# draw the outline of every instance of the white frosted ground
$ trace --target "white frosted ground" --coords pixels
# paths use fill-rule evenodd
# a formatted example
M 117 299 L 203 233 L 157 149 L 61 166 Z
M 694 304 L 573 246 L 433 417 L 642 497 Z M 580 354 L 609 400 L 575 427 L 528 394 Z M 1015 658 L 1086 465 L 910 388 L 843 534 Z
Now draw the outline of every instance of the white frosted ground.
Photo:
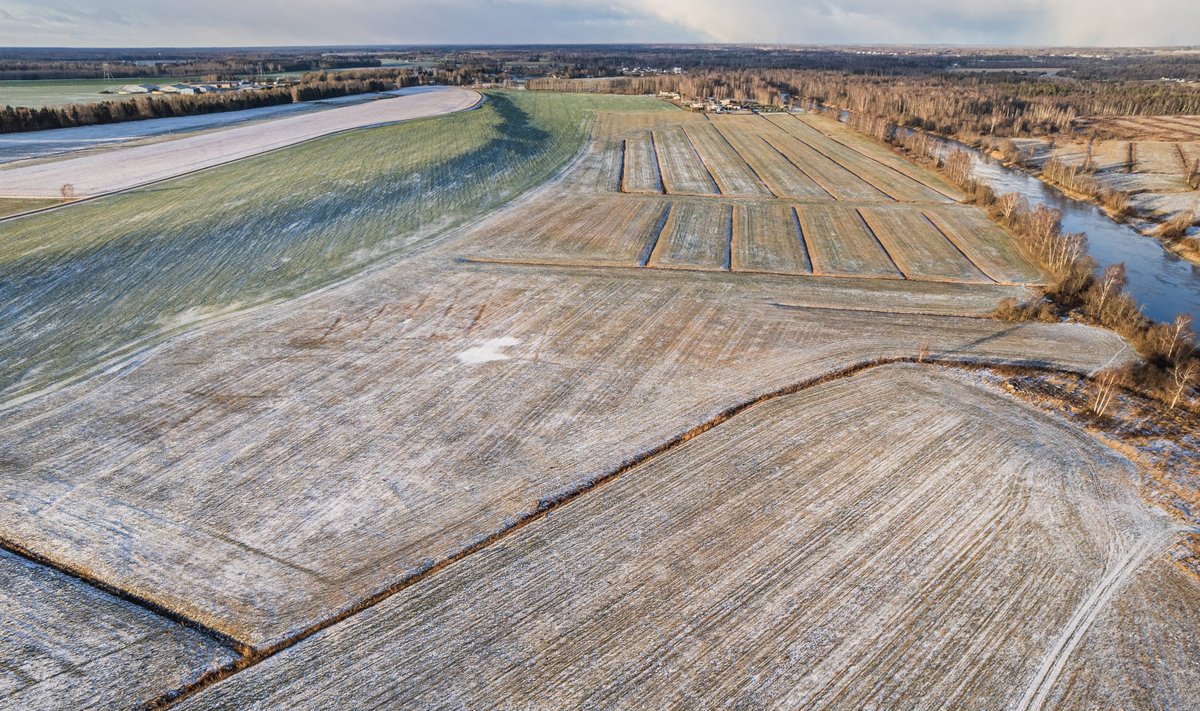
M 131 188 L 254 155 L 344 130 L 456 112 L 470 108 L 478 102 L 480 96 L 474 91 L 451 87 L 430 87 L 422 91 L 409 91 L 398 97 L 246 125 L 160 143 L 132 147 L 41 164 L 18 166 L 0 170 L 0 197 L 61 197 L 64 185 L 71 185 L 76 196 L 90 196 Z

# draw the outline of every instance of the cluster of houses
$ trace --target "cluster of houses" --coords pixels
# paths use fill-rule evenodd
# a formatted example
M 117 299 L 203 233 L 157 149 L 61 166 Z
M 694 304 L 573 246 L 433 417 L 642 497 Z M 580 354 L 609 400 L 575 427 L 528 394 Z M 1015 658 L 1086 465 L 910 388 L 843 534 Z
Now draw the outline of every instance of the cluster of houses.
M 686 106 L 692 110 L 710 113 L 757 112 L 762 108 L 757 102 L 748 100 L 722 99 L 718 100 L 711 97 L 702 100 L 698 99 L 686 103 L 679 92 L 669 91 L 658 91 L 658 98 L 667 99 Z
M 636 66 L 632 67 L 622 66 L 620 69 L 622 75 L 631 76 L 651 76 L 669 74 L 681 75 L 685 73 L 682 67 L 661 68 L 645 66 Z
M 207 82 L 195 82 L 164 84 L 132 84 L 124 85 L 114 89 L 108 89 L 100 93 L 128 95 L 160 95 L 167 94 L 190 95 L 262 89 L 287 83 L 281 79 L 277 79 L 273 82 L 257 82 L 245 80 L 234 80 Z

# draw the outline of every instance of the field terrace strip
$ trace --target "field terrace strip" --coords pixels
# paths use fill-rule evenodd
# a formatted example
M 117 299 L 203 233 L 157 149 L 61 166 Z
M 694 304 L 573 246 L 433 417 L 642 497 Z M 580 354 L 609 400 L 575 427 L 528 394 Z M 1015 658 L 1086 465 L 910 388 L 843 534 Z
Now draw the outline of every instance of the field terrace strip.
M 883 245 L 907 278 L 914 277 L 955 281 L 975 282 L 989 280 L 978 267 L 921 212 L 904 206 L 859 207 L 858 211 L 872 232 Z
M 684 124 L 684 129 L 705 165 L 717 184 L 722 195 L 729 196 L 758 197 L 775 197 L 771 191 L 745 160 L 710 122 Z
M 731 269 L 735 271 L 754 271 L 779 273 L 812 274 L 812 266 L 808 251 L 795 208 L 786 204 L 770 203 L 738 203 L 733 206 L 733 229 L 731 251 Z
M 719 191 L 715 182 L 682 126 L 669 126 L 654 132 L 654 142 L 661 169 L 664 191 L 673 194 L 717 195 Z
M 648 266 L 658 268 L 684 268 L 730 270 L 730 249 L 732 237 L 732 205 L 704 201 L 674 204 L 648 261 Z
M 629 170 L 644 176 L 632 182 L 653 197 L 665 191 L 671 202 L 665 225 L 637 220 L 625 227 L 588 228 L 585 242 L 579 242 L 575 217 L 565 216 L 556 230 L 556 207 L 530 206 L 511 223 L 530 226 L 524 236 L 518 232 L 471 255 L 476 258 L 528 263 L 627 266 L 639 242 L 647 247 L 637 264 L 648 268 L 727 269 L 748 272 L 975 282 L 1038 283 L 1042 277 L 1007 235 L 974 208 L 946 203 L 948 198 L 880 162 L 875 168 L 924 191 L 921 202 L 899 203 L 766 118 L 752 115 L 702 116 L 680 112 L 648 115 L 605 114 L 597 123 L 592 146 L 562 180 L 553 200 L 566 202 L 599 201 L 619 210 L 596 186 L 624 183 L 622 201 L 647 200 L 630 187 Z M 757 197 L 765 207 L 750 207 L 748 195 L 716 194 L 729 180 L 720 175 L 741 168 L 743 187 L 764 176 L 771 193 L 808 193 L 804 198 Z M 857 150 L 837 143 L 838 150 L 868 163 L 886 154 L 878 147 L 860 155 Z M 798 130 L 828 143 L 834 140 L 790 117 L 784 116 Z M 887 205 L 877 216 L 879 236 L 862 216 Z M 615 163 L 611 150 L 616 145 L 624 146 L 624 164 Z M 924 213 L 935 209 L 948 211 L 937 224 Z M 636 141 L 638 158 L 630 158 L 629 140 Z M 656 156 L 663 180 L 649 162 Z M 611 231 L 611 244 L 605 245 L 604 232 Z M 608 174 L 617 164 L 621 178 Z M 738 248 L 740 234 L 750 237 Z M 706 141 L 691 138 L 708 132 Z M 702 144 L 711 157 L 701 157 Z
M 957 202 L 966 198 L 960 190 L 940 175 L 915 164 L 892 152 L 882 148 L 870 139 L 847 130 L 839 123 L 827 117 L 810 114 L 792 114 L 788 117 L 795 123 L 790 123 L 780 116 L 768 116 L 768 118 L 798 137 L 818 140 L 822 137 L 860 154 L 884 168 L 909 178 L 933 192 L 925 194 L 936 202 Z
M 766 602 L 730 619 L 730 644 L 752 644 L 764 633 L 785 647 L 819 641 L 778 614 L 792 578 L 754 572 L 800 564 L 819 615 L 885 643 L 848 645 L 840 652 L 866 676 L 820 667 L 820 685 L 782 680 L 755 695 L 736 675 L 692 684 L 697 699 L 801 705 L 809 698 L 852 707 L 918 692 L 899 681 L 939 659 L 961 660 L 949 694 L 1056 694 L 1060 665 L 1052 652 L 1082 633 L 1070 610 L 1101 608 L 1089 587 L 1123 574 L 1122 554 L 1155 556 L 1164 529 L 1123 483 L 1132 465 L 1089 438 L 992 392 L 924 368 L 885 371 L 877 364 L 929 356 L 940 363 L 1003 364 L 1086 373 L 1131 359 L 1127 344 L 1112 333 L 1075 324 L 1007 323 L 985 318 L 1002 298 L 1028 298 L 1020 284 L 905 280 L 857 213 L 871 202 L 620 193 L 629 165 L 628 139 L 708 120 L 692 114 L 600 113 L 588 144 L 558 177 L 520 199 L 321 290 L 207 322 L 72 384 L 9 405 L 0 424 L 0 543 L 196 625 L 250 656 L 232 664 L 222 655 L 133 691 L 150 701 L 188 692 L 191 705 L 305 703 L 290 674 L 331 662 L 363 682 L 337 691 L 314 684 L 312 703 L 391 701 L 441 686 L 447 703 L 486 702 L 499 687 L 485 669 L 468 692 L 428 676 L 398 692 L 388 680 L 423 668 L 388 650 L 448 613 L 474 619 L 455 593 L 459 571 L 481 571 L 472 585 L 514 587 L 502 560 L 532 542 L 581 575 L 593 551 L 610 551 L 614 568 L 590 566 L 601 583 L 617 571 L 691 564 L 713 551 L 646 561 L 626 549 L 687 550 L 686 540 L 720 543 L 728 515 L 750 511 L 753 526 L 721 556 L 747 570 L 694 597 L 699 616 L 678 607 L 680 631 L 741 585 Z M 580 547 L 553 525 L 582 506 L 622 512 L 580 523 L 593 533 L 667 506 L 693 510 L 720 501 L 721 517 L 680 516 L 677 532 L 647 523 L 643 540 L 591 538 L 610 548 Z M 502 597 L 504 627 L 480 653 L 523 648 L 550 660 L 573 657 L 571 637 L 524 636 L 520 612 L 552 610 L 558 588 L 541 588 L 546 608 Z M 933 591 L 948 569 L 963 586 L 925 608 L 892 595 L 868 618 L 829 573 L 850 565 L 867 592 L 902 584 Z M 660 607 L 614 606 L 608 636 L 636 639 L 637 654 L 670 653 L 668 623 L 647 632 L 641 619 L 670 619 L 671 602 Z M 820 479 L 819 452 L 854 469 L 854 488 L 882 512 L 879 522 L 838 514 L 825 494 L 847 477 Z M 852 557 L 773 543 L 825 538 L 812 505 L 862 545 Z M 612 680 L 606 700 L 670 693 L 643 675 L 622 676 L 611 657 L 597 667 Z M 992 626 L 972 635 L 973 600 L 987 593 L 1004 607 Z M 1049 483 L 1035 451 L 1085 483 L 1079 491 Z M 1027 265 L 1006 233 L 999 232 L 995 267 Z M 980 436 L 982 413 L 995 409 L 1008 435 L 995 441 Z M 589 630 L 586 612 L 604 600 L 584 595 L 569 616 L 574 629 Z M 656 490 L 664 500 L 645 510 L 606 496 L 623 488 L 637 503 Z M 546 668 L 572 700 L 571 666 L 558 660 Z M 954 634 L 920 651 L 940 620 L 954 620 Z M 987 546 L 1010 529 L 1011 524 L 1019 557 Z M 912 528 L 898 537 L 888 518 L 913 510 Z M 974 208 L 927 203 L 901 206 L 917 212 Z M 216 684 L 188 681 L 222 663 Z M 796 505 L 773 509 L 744 504 L 782 498 Z M 714 456 L 733 445 L 749 465 Z M 472 635 L 442 624 L 452 646 Z M 863 412 L 842 426 L 825 412 Z M 513 102 L 584 100 L 533 94 Z M 938 481 L 947 485 L 936 506 L 925 506 Z M 892 541 L 871 557 L 868 543 L 881 535 Z M 560 123 L 587 126 L 579 113 L 565 112 Z M 443 608 L 428 602 L 430 591 L 447 591 Z M 866 461 L 874 450 L 890 453 L 879 467 Z M 1074 525 L 1066 542 L 1045 532 Z M 870 435 L 893 447 L 863 449 Z M 891 570 L 903 560 L 920 562 L 915 570 Z M 518 569 L 545 564 L 517 556 Z M 382 632 L 360 645 L 363 629 Z M 1072 572 L 1061 573 L 1063 546 Z
M 745 122 L 751 117 L 712 117 L 713 123 L 725 138 L 771 191 L 778 197 L 793 197 L 815 199 L 833 199 L 833 195 L 814 181 L 754 131 L 748 131 Z

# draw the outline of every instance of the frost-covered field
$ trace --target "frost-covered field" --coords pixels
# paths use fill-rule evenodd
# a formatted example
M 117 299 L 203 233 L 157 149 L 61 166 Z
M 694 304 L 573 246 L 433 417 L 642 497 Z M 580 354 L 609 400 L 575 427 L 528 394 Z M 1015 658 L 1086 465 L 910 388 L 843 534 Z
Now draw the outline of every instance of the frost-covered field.
M 0 636 L 0 657 L 25 659 L 16 688 L 23 707 L 52 706 L 66 689 L 107 707 L 157 701 L 197 708 L 544 707 L 985 707 L 1197 705 L 1199 581 L 1166 552 L 1187 534 L 1142 496 L 1142 464 L 1054 412 L 1035 408 L 969 370 L 986 364 L 1085 375 L 1132 358 L 1119 336 L 1080 324 L 1012 323 L 986 318 L 1002 297 L 1026 297 L 1039 276 L 1007 235 L 938 189 L 938 180 L 826 125 L 716 124 L 639 98 L 495 92 L 479 111 L 336 136 L 156 186 L 0 226 L 0 303 L 17 303 L 1 320 L 9 398 L 0 421 L 0 545 L 104 587 L 111 622 L 99 629 L 59 578 L 36 582 L 56 594 L 12 596 L 24 619 L 57 621 Z M 830 189 L 805 198 L 768 191 L 766 185 L 819 185 Z M 945 268 L 977 265 L 968 279 Z
M 598 708 L 911 708 L 937 704 L 960 708 L 1020 708 L 1028 696 L 1069 693 L 1079 707 L 1104 706 L 1108 697 L 1073 689 L 1054 667 L 1081 620 L 1074 612 L 1103 606 L 1095 593 L 1124 583 L 1139 561 L 1161 553 L 1172 524 L 1137 501 L 1131 464 L 1087 435 L 938 368 L 888 366 L 762 403 L 505 538 L 485 555 L 475 555 L 366 612 L 189 700 L 184 709 L 264 709 L 323 703 L 429 709 L 513 707 Z M 1116 653 L 1149 678 L 1169 679 L 1154 663 L 1118 646 Z M 1166 705 L 1188 705 L 1198 697 L 1181 679 L 1158 698 Z M 1113 650 L 1099 645 L 1074 658 L 1077 667 L 1111 663 Z M 1179 655 L 1188 651 L 1187 639 L 1166 636 L 1144 653 Z M 1176 570 L 1163 576 L 1173 595 L 1188 581 Z
M 98 357 L 135 345 L 214 314 L 311 289 L 406 248 L 499 205 L 549 177 L 573 156 L 585 140 L 591 108 L 606 103 L 605 97 L 564 97 L 500 92 L 477 111 L 349 133 L 228 165 L 148 188 L 0 224 L 0 400 L 39 387 L 96 362 Z M 608 105 L 646 105 L 637 99 L 609 99 Z
M 0 164 L 26 159 L 39 158 L 155 137 L 162 137 L 236 125 L 242 123 L 285 116 L 378 99 L 379 94 L 365 94 L 319 101 L 288 104 L 226 112 L 125 122 L 104 125 L 86 126 L 11 134 L 0 134 Z
M 221 131 L 207 132 L 168 141 L 85 155 L 0 169 L 0 197 L 60 197 L 70 185 L 70 193 L 80 197 L 98 195 L 140 186 L 346 130 L 456 112 L 471 108 L 480 100 L 477 92 L 457 88 L 439 87 L 431 91 L 410 92 L 405 95 L 350 105 L 324 111 L 231 127 Z

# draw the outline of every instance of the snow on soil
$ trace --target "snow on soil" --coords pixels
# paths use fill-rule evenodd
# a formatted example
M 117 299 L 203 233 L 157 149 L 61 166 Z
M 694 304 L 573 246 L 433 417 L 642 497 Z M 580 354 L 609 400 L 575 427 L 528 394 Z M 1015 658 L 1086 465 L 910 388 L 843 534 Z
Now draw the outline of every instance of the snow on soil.
M 472 91 L 447 87 L 428 87 L 433 90 L 396 92 L 397 97 L 278 118 L 152 144 L 127 147 L 122 150 L 91 153 L 52 162 L 15 166 L 0 171 L 0 197 L 59 197 L 64 185 L 72 185 L 75 195 L 84 196 L 101 194 L 130 188 L 261 153 L 340 131 L 459 111 L 469 108 L 478 101 L 479 95 Z

